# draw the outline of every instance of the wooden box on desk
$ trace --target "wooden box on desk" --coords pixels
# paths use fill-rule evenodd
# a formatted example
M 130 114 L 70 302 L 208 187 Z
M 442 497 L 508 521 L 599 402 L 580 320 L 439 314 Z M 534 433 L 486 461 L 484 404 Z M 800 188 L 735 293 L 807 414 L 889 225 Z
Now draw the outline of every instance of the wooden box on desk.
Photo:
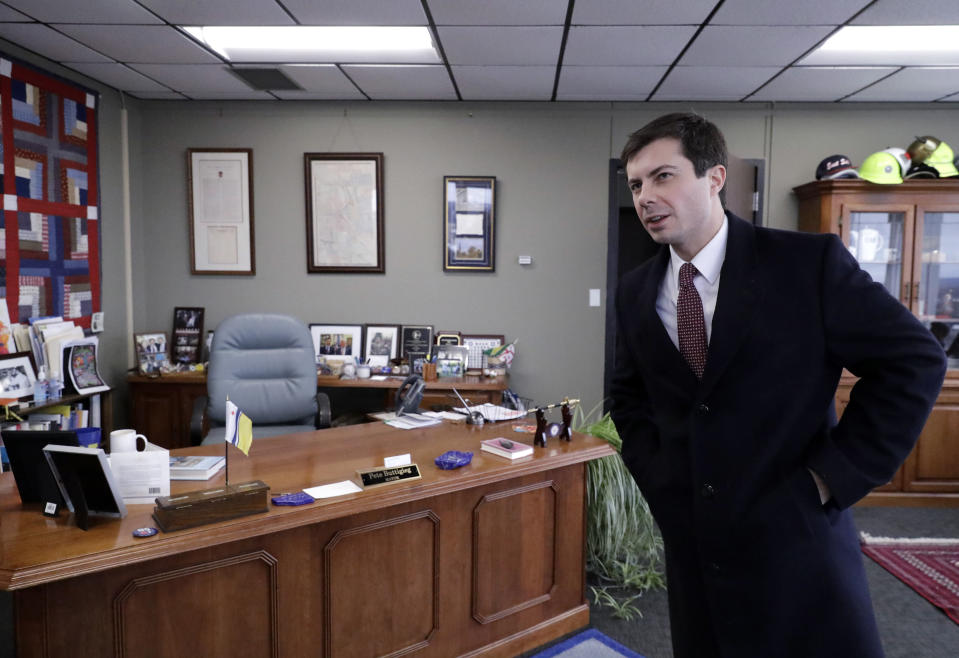
M 230 519 L 242 516 L 270 511 L 268 498 L 269 486 L 260 480 L 248 482 L 157 498 L 153 517 L 164 532 L 169 532 Z

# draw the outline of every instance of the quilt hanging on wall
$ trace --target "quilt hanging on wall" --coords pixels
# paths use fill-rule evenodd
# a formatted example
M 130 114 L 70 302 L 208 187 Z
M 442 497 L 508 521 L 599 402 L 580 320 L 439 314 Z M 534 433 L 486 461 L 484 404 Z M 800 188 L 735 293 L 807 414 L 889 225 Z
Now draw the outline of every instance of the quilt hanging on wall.
M 0 178 L 3 190 L 2 228 L 0 238 L 0 297 L 6 299 L 11 322 L 27 322 L 31 317 L 58 316 L 89 329 L 92 313 L 100 311 L 99 218 L 96 116 L 99 94 L 24 65 L 0 53 Z

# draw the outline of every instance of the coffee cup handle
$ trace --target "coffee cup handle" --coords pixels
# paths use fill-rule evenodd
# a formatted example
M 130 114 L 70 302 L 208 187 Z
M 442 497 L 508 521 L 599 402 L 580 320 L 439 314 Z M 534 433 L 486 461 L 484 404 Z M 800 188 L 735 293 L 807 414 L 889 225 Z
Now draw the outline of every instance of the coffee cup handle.
M 142 434 L 136 434 L 135 439 L 135 450 L 139 452 L 141 451 L 145 451 L 148 443 L 148 440 L 146 436 Z M 142 438 L 143 444 L 140 448 L 140 441 Z

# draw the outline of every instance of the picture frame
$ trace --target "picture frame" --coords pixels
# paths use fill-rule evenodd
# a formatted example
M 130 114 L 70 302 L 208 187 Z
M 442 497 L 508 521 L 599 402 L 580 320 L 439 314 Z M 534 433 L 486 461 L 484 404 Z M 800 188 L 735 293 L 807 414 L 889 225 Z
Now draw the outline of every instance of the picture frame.
M 444 176 L 444 271 L 495 271 L 495 242 L 494 238 L 495 222 L 495 196 L 496 178 L 492 176 Z
M 323 324 L 311 323 L 309 326 L 313 341 L 317 364 L 320 360 L 344 362 L 356 359 L 362 360 L 363 336 L 363 325 L 329 324 Z
M 173 364 L 189 366 L 202 363 L 203 351 L 203 325 L 205 309 L 201 307 L 174 307 L 173 342 L 171 353 Z
M 383 153 L 304 153 L 306 199 L 307 259 L 307 273 L 385 273 L 384 207 L 383 192 Z
M 485 366 L 485 351 L 492 348 L 502 346 L 505 342 L 505 335 L 483 334 L 472 334 L 468 335 L 464 334 L 462 337 L 462 344 L 468 348 L 469 352 L 469 356 L 467 368 L 470 371 L 482 370 Z
M 255 275 L 255 253 L 252 180 L 253 156 L 251 148 L 188 148 L 187 153 L 187 179 L 191 261 L 191 274 L 206 275 Z
M 402 325 L 401 331 L 400 356 L 408 361 L 412 373 L 422 373 L 422 364 L 427 356 L 433 352 L 433 327 L 429 325 Z
M 435 343 L 438 345 L 460 345 L 462 341 L 461 332 L 448 330 L 436 331 Z
M 20 399 L 33 396 L 36 379 L 36 367 L 32 353 L 24 351 L 4 354 L 0 354 L 0 399 Z
M 150 332 L 148 333 L 134 333 L 134 340 L 136 361 L 139 373 L 150 376 L 156 376 L 169 368 L 169 355 L 167 337 L 166 332 Z
M 437 374 L 442 377 L 461 377 L 466 374 L 469 350 L 465 346 L 459 345 L 438 345 L 436 349 Z
M 366 363 L 373 368 L 381 368 L 389 366 L 391 360 L 397 357 L 399 350 L 399 341 L 400 337 L 398 325 L 380 325 L 366 324 L 365 329 L 364 353 L 366 357 Z

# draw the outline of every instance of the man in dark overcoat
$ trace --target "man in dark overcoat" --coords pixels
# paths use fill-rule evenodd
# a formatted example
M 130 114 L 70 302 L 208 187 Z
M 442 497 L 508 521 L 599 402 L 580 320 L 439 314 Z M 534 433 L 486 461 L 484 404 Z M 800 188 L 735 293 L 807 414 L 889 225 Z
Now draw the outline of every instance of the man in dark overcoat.
M 623 439 L 622 457 L 650 505 L 663 537 L 673 646 L 676 657 L 871 658 L 882 654 L 850 506 L 891 478 L 912 448 L 938 394 L 946 367 L 941 346 L 908 310 L 862 270 L 837 236 L 758 228 L 724 211 L 721 192 L 725 183 L 726 144 L 716 126 L 695 114 L 674 114 L 658 118 L 630 137 L 622 156 L 638 217 L 661 251 L 622 279 L 615 298 L 619 337 L 612 389 L 612 415 Z M 843 367 L 860 378 L 838 423 L 833 399 Z

